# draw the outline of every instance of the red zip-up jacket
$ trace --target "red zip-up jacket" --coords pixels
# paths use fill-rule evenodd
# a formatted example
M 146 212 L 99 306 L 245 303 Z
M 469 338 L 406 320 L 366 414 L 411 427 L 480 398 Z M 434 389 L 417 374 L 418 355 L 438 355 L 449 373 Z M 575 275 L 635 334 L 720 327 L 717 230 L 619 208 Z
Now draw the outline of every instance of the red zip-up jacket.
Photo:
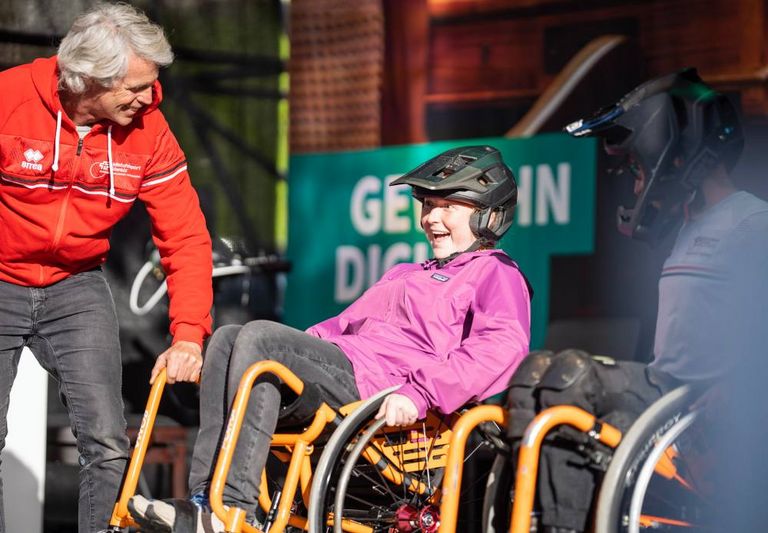
M 105 262 L 112 228 L 139 198 L 146 206 L 152 225 L 152 237 L 160 252 L 162 265 L 167 275 L 173 341 L 186 340 L 200 344 L 211 331 L 212 284 L 211 242 L 197 196 L 190 182 L 185 157 L 158 106 L 161 100 L 160 83 L 155 83 L 153 102 L 126 127 L 107 121 L 94 124 L 90 132 L 81 140 L 72 121 L 64 112 L 59 98 L 56 57 L 50 57 L 0 72 L 0 261 L 0 280 L 22 286 L 45 287 L 76 273 L 92 269 Z

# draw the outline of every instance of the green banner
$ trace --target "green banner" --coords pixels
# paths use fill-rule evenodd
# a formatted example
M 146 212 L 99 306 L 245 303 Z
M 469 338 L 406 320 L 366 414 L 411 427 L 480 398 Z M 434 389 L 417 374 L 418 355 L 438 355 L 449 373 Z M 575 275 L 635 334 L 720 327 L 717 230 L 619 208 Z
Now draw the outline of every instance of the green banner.
M 574 139 L 562 134 L 546 134 L 526 139 L 489 138 L 381 148 L 377 150 L 293 156 L 290 161 L 289 190 L 288 256 L 293 266 L 288 278 L 284 314 L 285 323 L 302 329 L 340 312 L 396 262 L 420 262 L 431 256 L 431 250 L 419 225 L 420 204 L 413 199 L 408 186 L 388 187 L 389 183 L 412 168 L 443 151 L 459 146 L 487 144 L 497 147 L 516 175 L 519 191 L 515 223 L 501 242 L 501 247 L 516 260 L 534 288 L 535 294 L 532 305 L 532 347 L 541 347 L 548 319 L 550 256 L 589 253 L 594 249 L 595 149 L 594 139 Z

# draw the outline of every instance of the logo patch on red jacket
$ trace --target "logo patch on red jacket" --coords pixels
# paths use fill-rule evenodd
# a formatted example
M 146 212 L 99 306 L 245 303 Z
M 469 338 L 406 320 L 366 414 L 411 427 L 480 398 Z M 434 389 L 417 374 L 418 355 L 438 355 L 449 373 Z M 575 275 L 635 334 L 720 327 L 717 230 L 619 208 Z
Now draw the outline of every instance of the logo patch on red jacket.
M 23 153 L 25 160 L 21 162 L 21 167 L 30 170 L 42 171 L 43 167 L 40 162 L 44 157 L 40 151 L 36 149 L 28 148 Z
M 116 161 L 111 164 L 114 176 L 124 176 L 130 178 L 139 180 L 143 178 L 142 171 L 142 166 L 133 164 L 117 162 Z M 109 175 L 109 161 L 98 161 L 91 164 L 90 169 L 90 173 L 93 178 L 98 178 Z

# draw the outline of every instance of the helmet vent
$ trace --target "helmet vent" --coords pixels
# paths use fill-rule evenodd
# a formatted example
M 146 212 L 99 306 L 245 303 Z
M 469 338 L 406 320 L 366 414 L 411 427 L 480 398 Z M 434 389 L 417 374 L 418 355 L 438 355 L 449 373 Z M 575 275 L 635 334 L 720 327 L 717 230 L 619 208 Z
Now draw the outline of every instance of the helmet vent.
M 459 154 L 460 155 L 455 156 L 451 161 L 447 163 L 443 170 L 446 175 L 450 175 L 462 169 L 472 162 L 477 159 L 474 158 Z

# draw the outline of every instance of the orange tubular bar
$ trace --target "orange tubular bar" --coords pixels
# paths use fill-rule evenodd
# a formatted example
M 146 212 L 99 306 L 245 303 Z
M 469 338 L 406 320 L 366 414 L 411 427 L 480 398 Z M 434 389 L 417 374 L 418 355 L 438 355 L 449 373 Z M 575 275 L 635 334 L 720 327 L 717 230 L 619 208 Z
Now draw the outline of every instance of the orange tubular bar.
M 456 531 L 459 496 L 463 472 L 463 466 L 466 443 L 473 429 L 481 423 L 489 421 L 495 422 L 501 425 L 506 425 L 507 412 L 502 406 L 494 405 L 481 405 L 471 409 L 461 416 L 452 429 L 453 433 L 449 446 L 448 455 L 442 487 L 442 497 L 440 505 L 440 525 L 437 533 L 451 533 Z
M 309 503 L 309 494 L 312 478 L 312 470 L 309 457 L 312 450 L 309 452 L 302 462 L 300 476 L 300 488 L 304 504 L 308 509 Z
M 243 531 L 247 533 L 258 533 L 257 529 L 245 522 L 245 511 L 236 507 L 226 508 L 223 503 L 223 491 L 241 428 L 253 384 L 258 377 L 267 372 L 275 374 L 279 378 L 298 395 L 302 393 L 304 386 L 303 382 L 285 366 L 273 361 L 261 361 L 251 366 L 242 377 L 229 416 L 225 433 L 210 487 L 210 505 L 215 514 L 224 522 L 226 531 L 236 533 Z M 271 531 L 280 532 L 291 519 L 290 510 L 302 468 L 304 457 L 309 452 L 308 447 L 336 415 L 332 409 L 323 403 L 318 410 L 312 423 L 304 433 L 293 435 L 274 434 L 272 445 L 293 445 L 293 450 L 277 512 Z
M 695 525 L 689 522 L 648 515 L 642 515 L 640 518 L 640 526 L 647 528 L 658 528 L 660 524 L 683 528 L 693 528 Z
M 166 381 L 166 371 L 164 368 L 158 375 L 151 389 L 137 437 L 121 492 L 112 514 L 109 524 L 112 527 L 122 528 L 136 525 L 131 517 L 127 508 L 128 501 L 135 493 L 145 456 L 148 447 L 158 408 Z
M 283 489 L 278 506 L 275 519 L 270 528 L 270 532 L 281 533 L 287 525 L 306 529 L 306 519 L 291 514 L 292 505 L 298 487 L 302 486 L 302 498 L 308 493 L 311 480 L 311 468 L 309 457 L 313 450 L 311 443 L 321 434 L 324 429 L 336 416 L 335 411 L 326 404 L 322 403 L 309 427 L 302 433 L 298 435 L 292 435 L 293 448 L 289 465 L 283 484 Z M 289 437 L 289 435 L 276 435 L 273 439 L 273 443 L 281 437 Z
M 527 427 L 522 440 L 518 462 L 512 518 L 509 533 L 530 533 L 530 522 L 535 490 L 540 450 L 543 439 L 550 430 L 559 425 L 568 424 L 585 433 L 595 431 L 595 416 L 579 408 L 572 406 L 557 406 L 545 410 L 539 413 Z M 616 447 L 621 439 L 621 431 L 607 424 L 603 424 L 600 433 L 592 436 L 609 447 Z

